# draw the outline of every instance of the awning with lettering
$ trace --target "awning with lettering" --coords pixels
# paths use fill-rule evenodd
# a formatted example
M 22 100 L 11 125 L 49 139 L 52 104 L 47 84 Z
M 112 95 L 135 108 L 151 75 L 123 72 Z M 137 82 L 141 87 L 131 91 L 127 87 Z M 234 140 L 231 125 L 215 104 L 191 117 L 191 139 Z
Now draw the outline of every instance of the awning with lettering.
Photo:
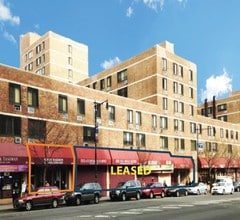
M 139 165 L 139 159 L 138 155 L 136 151 L 126 150 L 118 150 L 112 149 L 111 148 L 110 153 L 112 160 L 112 164 L 115 165 Z
M 28 160 L 27 151 L 25 145 L 21 144 L 9 143 L 0 143 L 0 172 L 26 172 L 28 169 Z
M 235 159 L 231 158 L 210 158 L 212 157 L 207 158 L 203 157 L 199 157 L 199 163 L 202 169 L 203 168 L 234 168 L 238 167 L 239 161 Z
M 76 157 L 77 164 L 82 165 L 94 165 L 95 163 L 95 148 L 77 147 L 76 148 Z M 111 158 L 109 150 L 105 149 L 96 148 L 96 163 L 99 165 L 110 165 L 111 163 Z
M 167 152 L 149 152 L 151 151 L 147 152 L 142 151 L 138 152 L 139 162 L 140 164 L 157 165 L 168 165 L 173 163 L 170 154 Z
M 71 147 L 67 145 L 57 145 L 37 144 L 28 144 L 29 151 L 29 155 L 32 164 L 56 165 L 60 165 L 62 164 L 66 165 L 73 164 L 74 158 L 74 156 L 73 151 Z
M 193 162 L 191 158 L 183 157 L 172 157 L 174 165 L 174 168 L 177 169 L 189 169 L 193 168 Z

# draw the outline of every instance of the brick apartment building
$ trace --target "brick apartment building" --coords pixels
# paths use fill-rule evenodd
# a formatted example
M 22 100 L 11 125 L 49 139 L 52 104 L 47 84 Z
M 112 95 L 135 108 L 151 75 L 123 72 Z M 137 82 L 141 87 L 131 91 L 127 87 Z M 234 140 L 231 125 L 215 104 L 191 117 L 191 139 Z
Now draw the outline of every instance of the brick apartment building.
M 74 155 L 66 154 L 59 149 L 59 158 L 55 160 L 64 162 L 54 164 L 48 176 L 52 184 L 57 178 L 60 182 L 64 181 L 65 187 L 69 187 L 72 183 L 69 179 L 73 176 L 72 163 L 76 162 L 77 168 L 76 183 L 96 178 L 96 171 L 98 180 L 104 188 L 114 187 L 117 181 L 132 178 L 138 178 L 145 181 L 157 180 L 161 181 L 166 180 L 168 184 L 182 183 L 189 179 L 195 181 L 199 178 L 206 181 L 218 175 L 232 175 L 235 179 L 239 178 L 240 157 L 239 152 L 239 137 L 240 125 L 197 115 L 197 69 L 195 64 L 174 54 L 174 45 L 168 42 L 164 42 L 149 49 L 129 59 L 114 67 L 83 80 L 78 84 L 70 83 L 66 80 L 61 80 L 44 75 L 3 65 L 0 65 L 0 120 L 1 124 L 0 137 L 0 153 L 1 158 L 0 165 L 1 183 L 2 187 L 12 184 L 11 175 L 18 180 L 28 175 L 27 159 L 28 155 L 24 150 L 24 143 L 39 143 L 65 145 L 74 145 Z M 131 174 L 117 175 L 111 174 L 110 168 L 121 165 L 130 167 L 138 165 L 149 165 L 153 168 L 151 174 L 145 177 Z M 34 164 L 32 170 L 32 182 L 37 185 L 42 180 L 40 171 L 43 164 Z M 10 145 L 14 150 L 11 155 L 3 155 L 9 153 Z M 21 145 L 22 155 L 16 154 Z M 31 50 L 35 51 L 39 44 L 36 44 Z M 5 157 L 9 158 L 8 163 L 4 162 Z M 65 44 L 66 50 L 69 44 Z

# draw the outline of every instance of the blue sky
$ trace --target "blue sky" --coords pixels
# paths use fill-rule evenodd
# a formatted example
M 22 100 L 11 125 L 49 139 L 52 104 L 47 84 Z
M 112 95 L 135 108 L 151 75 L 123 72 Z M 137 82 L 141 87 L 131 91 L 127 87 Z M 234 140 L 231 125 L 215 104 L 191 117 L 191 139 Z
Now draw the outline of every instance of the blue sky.
M 211 101 L 213 94 L 218 98 L 226 96 L 229 92 L 239 90 L 240 86 L 239 74 L 240 70 L 239 54 L 240 50 L 240 0 L 234 0 L 66 0 L 43 0 L 39 1 L 29 0 L 0 0 L 0 63 L 12 66 L 19 67 L 19 36 L 28 32 L 35 32 L 42 35 L 50 30 L 89 46 L 89 76 L 93 75 L 109 67 L 127 59 L 149 48 L 166 40 L 174 44 L 176 54 L 193 62 L 197 65 L 198 75 L 198 103 L 202 102 L 206 98 Z

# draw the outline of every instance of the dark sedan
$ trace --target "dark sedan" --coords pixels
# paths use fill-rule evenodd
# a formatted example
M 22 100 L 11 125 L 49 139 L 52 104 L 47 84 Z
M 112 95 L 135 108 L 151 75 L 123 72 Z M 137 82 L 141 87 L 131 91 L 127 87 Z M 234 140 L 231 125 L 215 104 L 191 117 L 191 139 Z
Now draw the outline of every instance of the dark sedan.
M 49 186 L 45 187 L 39 187 L 36 192 L 16 199 L 13 204 L 14 208 L 19 209 L 25 208 L 25 210 L 30 211 L 33 207 L 42 206 L 50 206 L 54 208 L 56 208 L 58 205 L 63 203 L 64 201 L 64 193 L 60 192 L 58 188 L 55 186 Z
M 233 183 L 234 187 L 234 191 L 236 192 L 240 192 L 240 182 L 235 182 Z
M 164 187 L 162 183 L 158 182 L 154 182 L 147 184 L 145 188 L 143 188 L 142 193 L 142 197 L 148 198 L 152 198 L 151 199 L 156 197 L 157 196 L 161 196 L 162 198 L 165 197 L 166 188 Z
M 182 196 L 186 196 L 188 195 L 188 191 L 186 185 L 173 185 L 175 186 L 168 187 L 168 189 L 166 191 L 166 196 L 175 196 L 177 197 Z

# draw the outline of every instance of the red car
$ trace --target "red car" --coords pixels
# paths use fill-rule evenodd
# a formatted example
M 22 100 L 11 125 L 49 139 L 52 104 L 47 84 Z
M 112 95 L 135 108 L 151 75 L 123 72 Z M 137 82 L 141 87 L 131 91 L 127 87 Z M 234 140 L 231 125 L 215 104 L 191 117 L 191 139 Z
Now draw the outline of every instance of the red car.
M 23 209 L 23 208 L 28 211 L 30 211 L 33 207 L 40 206 L 49 206 L 54 208 L 58 207 L 58 205 L 63 203 L 64 201 L 64 195 L 65 193 L 60 192 L 57 186 L 46 186 L 44 187 L 39 187 L 36 192 L 35 194 L 31 194 L 21 197 L 17 198 L 14 202 L 13 206 L 17 209 Z
M 147 184 L 145 188 L 143 188 L 142 192 L 142 196 L 146 198 L 146 197 L 149 198 L 155 198 L 157 196 L 161 196 L 162 198 L 165 197 L 166 188 L 164 187 L 162 183 L 158 182 L 154 182 Z

